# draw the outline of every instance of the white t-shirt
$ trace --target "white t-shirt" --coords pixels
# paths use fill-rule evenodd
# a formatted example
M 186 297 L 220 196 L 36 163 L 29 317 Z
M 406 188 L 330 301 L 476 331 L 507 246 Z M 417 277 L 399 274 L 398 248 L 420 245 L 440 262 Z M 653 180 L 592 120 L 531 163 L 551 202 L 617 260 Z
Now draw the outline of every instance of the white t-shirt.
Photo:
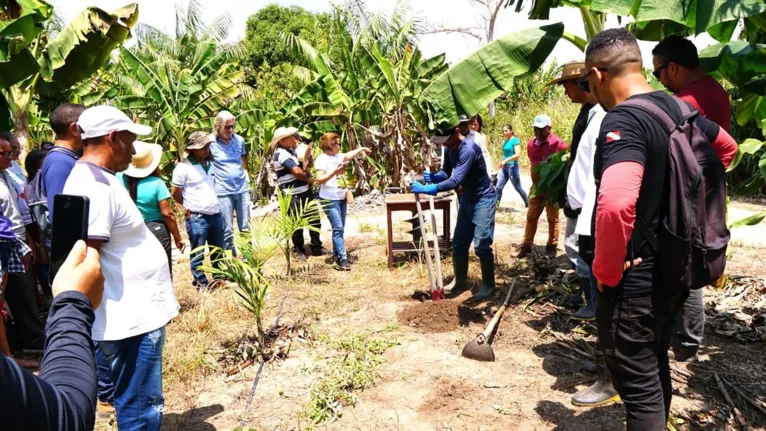
M 479 132 L 472 130 L 470 134 L 472 135 L 475 143 L 480 147 L 485 163 L 488 175 L 492 175 L 494 171 L 494 165 L 491 158 L 488 148 L 487 140 L 485 135 Z
M 597 103 L 589 112 L 587 127 L 579 143 L 575 160 L 568 178 L 567 189 L 568 202 L 573 209 L 582 208 L 576 224 L 575 233 L 579 235 L 591 236 L 591 222 L 596 199 L 596 189 L 593 169 L 596 149 L 596 145 L 602 122 L 607 112 Z
M 219 213 L 218 199 L 215 191 L 214 182 L 214 168 L 212 163 L 208 163 L 209 168 L 206 173 L 202 165 L 198 163 L 193 163 L 188 159 L 177 165 L 172 174 L 171 185 L 182 189 L 183 207 L 193 212 L 207 215 L 211 215 Z
M 90 201 L 88 235 L 89 239 L 104 241 L 100 250 L 100 261 L 105 281 L 102 304 L 95 311 L 95 320 L 92 330 L 92 338 L 97 341 L 116 341 L 147 333 L 162 327 L 178 314 L 179 308 L 173 289 L 166 255 L 162 245 L 146 226 L 142 216 L 126 189 L 111 171 L 86 162 L 77 162 L 66 182 L 63 193 L 88 197 Z
M 319 197 L 323 199 L 332 200 L 346 200 L 346 189 L 339 186 L 338 176 L 336 175 L 320 186 Z M 322 153 L 316 159 L 314 163 L 315 169 L 324 171 L 326 173 L 334 172 L 343 162 L 344 154 L 340 153 L 333 156 Z

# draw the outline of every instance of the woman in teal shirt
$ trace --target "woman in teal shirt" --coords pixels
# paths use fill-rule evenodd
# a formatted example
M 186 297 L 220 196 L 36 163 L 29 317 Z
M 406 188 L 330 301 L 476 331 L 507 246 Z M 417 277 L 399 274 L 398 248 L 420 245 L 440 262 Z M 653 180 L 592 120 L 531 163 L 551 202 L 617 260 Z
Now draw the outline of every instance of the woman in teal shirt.
M 158 167 L 162 154 L 162 146 L 155 144 L 147 144 L 136 140 L 134 144 L 135 152 L 131 163 L 123 176 L 123 183 L 137 206 L 143 218 L 148 229 L 155 235 L 166 251 L 170 270 L 172 276 L 171 244 L 170 239 L 171 233 L 177 247 L 180 251 L 184 250 L 185 244 L 180 234 L 173 210 L 169 201 L 172 197 L 166 185 L 159 175 Z
M 518 160 L 521 155 L 521 149 L 519 137 L 514 136 L 514 131 L 512 125 L 506 124 L 503 128 L 504 143 L 502 148 L 503 154 L 503 159 L 497 167 L 500 171 L 496 190 L 498 204 L 502 196 L 502 192 L 509 179 L 524 202 L 526 208 L 529 206 L 528 197 L 521 184 L 520 170 Z

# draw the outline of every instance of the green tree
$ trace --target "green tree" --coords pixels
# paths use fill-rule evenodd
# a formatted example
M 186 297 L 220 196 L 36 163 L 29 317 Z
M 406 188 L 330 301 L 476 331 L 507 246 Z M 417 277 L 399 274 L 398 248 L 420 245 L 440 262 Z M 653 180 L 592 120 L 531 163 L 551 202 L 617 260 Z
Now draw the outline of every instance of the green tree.
M 257 70 L 264 66 L 276 66 L 283 63 L 302 64 L 302 59 L 295 55 L 285 42 L 283 34 L 289 34 L 309 41 L 320 50 L 324 51 L 328 50 L 328 33 L 330 21 L 329 15 L 325 13 L 312 13 L 298 6 L 284 7 L 274 4 L 270 4 L 249 17 L 247 21 L 245 40 L 248 53 L 248 59 L 252 68 Z
M 131 28 L 136 24 L 138 17 L 138 6 L 134 3 L 110 13 L 94 7 L 87 8 L 66 26 L 57 31 L 52 6 L 41 0 L 14 0 L 4 2 L 0 22 L 0 90 L 8 109 L 0 114 L 5 116 L 9 112 L 17 135 L 25 146 L 30 142 L 30 123 L 36 124 L 37 119 L 36 96 L 41 95 L 55 95 L 63 92 L 92 75 L 108 60 L 111 52 L 129 37 Z

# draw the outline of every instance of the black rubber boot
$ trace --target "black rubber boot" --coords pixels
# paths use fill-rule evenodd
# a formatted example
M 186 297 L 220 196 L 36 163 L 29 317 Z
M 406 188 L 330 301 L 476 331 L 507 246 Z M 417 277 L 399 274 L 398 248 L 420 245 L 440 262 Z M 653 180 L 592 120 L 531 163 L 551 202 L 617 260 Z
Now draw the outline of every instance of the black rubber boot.
M 473 300 L 482 301 L 487 300 L 491 298 L 495 290 L 495 273 L 494 260 L 488 260 L 486 261 L 480 261 L 481 265 L 482 279 L 479 292 L 473 296 Z
M 595 318 L 595 305 L 592 300 L 592 291 L 590 282 L 590 278 L 579 278 L 579 283 L 580 287 L 584 294 L 585 300 L 585 305 L 576 312 L 572 317 L 573 319 L 585 321 L 594 320 Z
M 468 286 L 467 285 L 468 261 L 468 256 L 453 256 L 453 262 L 454 278 L 450 283 L 444 286 L 444 291 L 445 295 L 449 295 L 466 290 Z
M 572 404 L 582 407 L 596 407 L 619 401 L 619 395 L 612 385 L 611 377 L 607 368 L 604 362 L 603 353 L 600 351 L 596 351 L 596 364 L 598 368 L 598 380 L 591 386 L 574 394 L 571 399 Z

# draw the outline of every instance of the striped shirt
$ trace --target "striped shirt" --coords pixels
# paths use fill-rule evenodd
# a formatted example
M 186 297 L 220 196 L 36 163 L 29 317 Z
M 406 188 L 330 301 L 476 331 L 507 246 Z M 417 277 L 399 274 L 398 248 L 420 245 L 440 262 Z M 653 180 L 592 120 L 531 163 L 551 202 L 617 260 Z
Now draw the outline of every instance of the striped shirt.
M 298 179 L 292 173 L 292 169 L 297 166 L 301 166 L 294 151 L 279 147 L 275 151 L 273 159 L 273 167 L 277 177 L 277 185 L 284 194 L 298 194 L 306 192 L 309 188 L 307 183 Z

